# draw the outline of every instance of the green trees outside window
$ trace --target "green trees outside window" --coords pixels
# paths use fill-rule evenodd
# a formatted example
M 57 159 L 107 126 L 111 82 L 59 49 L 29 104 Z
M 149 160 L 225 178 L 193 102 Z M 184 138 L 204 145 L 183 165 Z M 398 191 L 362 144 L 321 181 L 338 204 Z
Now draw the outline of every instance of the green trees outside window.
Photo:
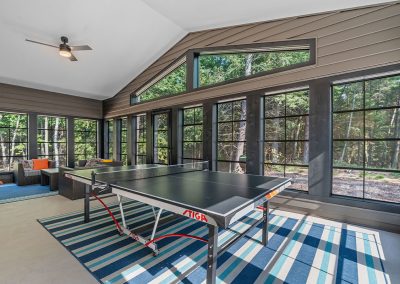
M 183 63 L 175 69 L 163 77 L 162 77 L 155 83 L 143 91 L 138 93 L 134 98 L 134 103 L 143 102 L 159 98 L 165 96 L 177 94 L 186 91 L 186 63 Z
M 400 75 L 389 77 L 332 85 L 333 112 L 333 179 L 332 194 L 400 203 Z
M 253 52 L 210 54 L 199 55 L 199 87 L 215 84 L 234 79 L 243 78 L 255 74 L 306 62 L 310 60 L 310 50 L 295 50 L 291 51 L 275 51 Z
M 183 135 L 182 144 L 182 162 L 185 163 L 202 160 L 203 156 L 203 109 L 200 105 L 200 107 L 191 107 L 183 109 L 183 122 L 182 131 Z
M 153 135 L 154 139 L 154 148 L 153 152 L 154 156 L 154 164 L 169 164 L 169 149 L 170 145 L 169 140 L 169 113 L 160 113 L 153 116 L 154 120 L 154 131 Z
M 92 158 L 98 158 L 97 133 L 97 124 L 98 124 L 97 120 L 81 119 L 74 119 L 74 149 L 75 161 L 82 160 L 86 160 Z
M 120 161 L 122 161 L 124 165 L 127 165 L 128 164 L 127 145 L 127 118 L 125 117 L 120 120 L 121 125 L 120 126 Z
M 147 123 L 145 114 L 141 115 L 138 115 L 136 118 L 136 164 L 146 164 L 146 127 Z
M 237 173 L 246 173 L 246 99 L 241 100 L 219 103 L 217 105 L 217 170 L 221 171 Z
M 15 162 L 23 159 L 27 159 L 28 145 L 28 118 L 27 114 L 10 113 L 4 112 L 0 112 L 0 170 L 8 170 L 13 168 L 14 161 Z
M 106 123 L 107 131 L 107 140 L 106 151 L 105 156 L 109 159 L 113 159 L 113 122 L 112 120 L 108 120 Z
M 291 188 L 308 191 L 308 184 L 309 128 L 309 97 L 308 90 L 295 91 L 265 96 L 264 103 L 264 174 L 270 176 L 290 177 L 295 181 Z
M 37 120 L 38 130 L 37 141 L 38 153 L 38 157 L 41 158 L 47 157 L 48 158 L 55 161 L 57 166 L 65 166 L 67 161 L 67 133 L 66 118 L 62 117 L 44 116 L 38 116 Z

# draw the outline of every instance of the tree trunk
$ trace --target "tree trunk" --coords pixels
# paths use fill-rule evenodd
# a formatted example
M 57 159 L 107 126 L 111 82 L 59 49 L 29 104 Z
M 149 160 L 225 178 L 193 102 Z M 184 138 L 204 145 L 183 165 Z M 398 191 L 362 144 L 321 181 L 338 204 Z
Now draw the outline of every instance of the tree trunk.
M 240 114 L 240 120 L 241 120 L 239 128 L 239 141 L 245 141 L 246 137 L 246 116 L 247 108 L 246 103 L 242 106 Z M 245 76 L 247 76 L 251 75 L 252 64 L 253 60 L 253 54 L 249 54 L 246 56 L 245 69 Z M 240 157 L 243 155 L 244 151 L 244 143 L 242 142 L 238 142 L 236 147 L 236 151 L 234 157 L 234 161 L 239 161 Z M 235 162 L 234 167 L 234 172 L 243 173 L 244 171 L 241 166 L 239 162 Z
M 11 146 L 10 157 L 11 155 L 10 160 L 10 165 L 12 165 L 14 161 L 13 159 L 15 158 L 13 158 L 15 151 L 15 142 L 18 130 L 17 132 L 17 130 L 19 127 L 20 120 L 20 116 L 17 116 L 17 118 L 15 130 L 13 134 Z
M 54 149 L 55 160 L 57 167 L 59 164 L 59 146 L 58 141 L 59 123 L 59 118 L 57 117 L 55 121 L 54 136 L 53 135 Z
M 48 125 L 48 117 L 46 117 L 48 116 L 44 117 L 45 123 L 44 127 L 45 131 L 45 136 L 44 141 L 45 139 L 44 148 L 45 152 L 44 150 L 46 156 L 49 155 L 49 143 L 48 145 L 49 140 Z
M 349 138 L 350 132 L 353 116 L 353 112 L 351 112 L 350 115 L 349 121 L 347 129 L 346 138 L 347 139 Z M 340 162 L 344 162 L 343 161 L 345 154 L 347 146 L 347 140 L 346 142 L 345 140 L 344 145 L 340 159 Z M 353 96 L 352 105 L 352 110 L 354 109 L 355 99 L 355 95 Z M 345 89 L 344 90 L 345 92 Z
M 5 140 L 5 136 L 4 138 L 1 132 L 0 135 L 0 144 L 1 154 L 3 162 L 2 165 L 5 166 L 7 161 L 6 155 L 7 157 L 6 151 Z M 4 119 L 3 118 L 3 115 L 0 114 L 0 120 Z
M 295 158 L 298 141 L 301 128 L 300 121 L 301 121 L 301 117 L 300 116 L 297 120 L 298 124 L 297 122 L 297 127 L 295 135 L 295 140 L 294 138 L 295 142 L 293 144 L 293 158 Z
M 308 142 L 304 142 L 303 155 L 303 163 L 307 165 L 309 153 L 309 144 Z M 308 140 L 309 138 L 309 117 L 305 117 L 305 140 Z
M 391 167 L 394 169 L 400 169 L 399 152 L 400 154 L 400 141 L 395 141 L 393 147 L 393 153 L 391 163 Z M 398 109 L 394 109 L 393 121 L 394 123 L 394 137 L 399 137 L 400 135 L 400 126 L 399 117 L 400 115 Z M 400 102 L 397 103 L 400 105 Z

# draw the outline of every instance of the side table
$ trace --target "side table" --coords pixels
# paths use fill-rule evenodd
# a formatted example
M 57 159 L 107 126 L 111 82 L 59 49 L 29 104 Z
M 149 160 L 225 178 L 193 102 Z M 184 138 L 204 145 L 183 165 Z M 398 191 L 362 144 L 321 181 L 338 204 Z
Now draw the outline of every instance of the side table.
M 14 181 L 14 175 L 13 171 L 0 171 L 0 181 L 3 183 L 13 183 Z
M 58 190 L 58 183 L 59 169 L 57 168 L 50 168 L 48 169 L 42 169 L 41 172 L 41 185 L 49 185 L 51 191 L 55 191 Z

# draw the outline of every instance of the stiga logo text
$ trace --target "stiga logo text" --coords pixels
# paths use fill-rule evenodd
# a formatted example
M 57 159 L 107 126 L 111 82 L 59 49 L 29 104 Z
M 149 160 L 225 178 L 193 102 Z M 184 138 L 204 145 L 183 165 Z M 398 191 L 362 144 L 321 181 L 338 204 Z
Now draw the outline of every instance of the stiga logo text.
M 201 213 L 190 210 L 185 210 L 183 213 L 184 216 L 187 216 L 191 218 L 195 219 L 199 221 L 208 222 L 208 221 L 205 215 Z

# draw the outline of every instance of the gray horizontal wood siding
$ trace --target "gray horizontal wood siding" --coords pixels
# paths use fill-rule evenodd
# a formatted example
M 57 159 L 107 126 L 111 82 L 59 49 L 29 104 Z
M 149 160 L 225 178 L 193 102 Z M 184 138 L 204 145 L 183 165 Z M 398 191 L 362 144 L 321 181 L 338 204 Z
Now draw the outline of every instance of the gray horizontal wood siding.
M 0 111 L 31 112 L 42 114 L 48 114 L 89 118 L 101 119 L 103 116 L 103 105 L 102 101 L 74 96 L 51 92 L 28 88 L 5 84 L 0 84 Z
M 377 67 L 395 64 L 400 62 L 400 1 L 343 11 L 337 11 L 265 22 L 222 28 L 191 33 L 186 36 L 133 80 L 114 97 L 104 101 L 104 117 L 115 117 L 135 113 L 139 113 L 155 109 L 200 102 L 206 99 L 224 97 L 246 92 L 289 84 Z M 189 49 L 210 47 L 301 39 L 317 38 L 317 61 L 315 65 L 229 84 L 192 92 L 184 94 L 134 106 L 130 106 L 130 95 L 174 61 L 185 54 Z

